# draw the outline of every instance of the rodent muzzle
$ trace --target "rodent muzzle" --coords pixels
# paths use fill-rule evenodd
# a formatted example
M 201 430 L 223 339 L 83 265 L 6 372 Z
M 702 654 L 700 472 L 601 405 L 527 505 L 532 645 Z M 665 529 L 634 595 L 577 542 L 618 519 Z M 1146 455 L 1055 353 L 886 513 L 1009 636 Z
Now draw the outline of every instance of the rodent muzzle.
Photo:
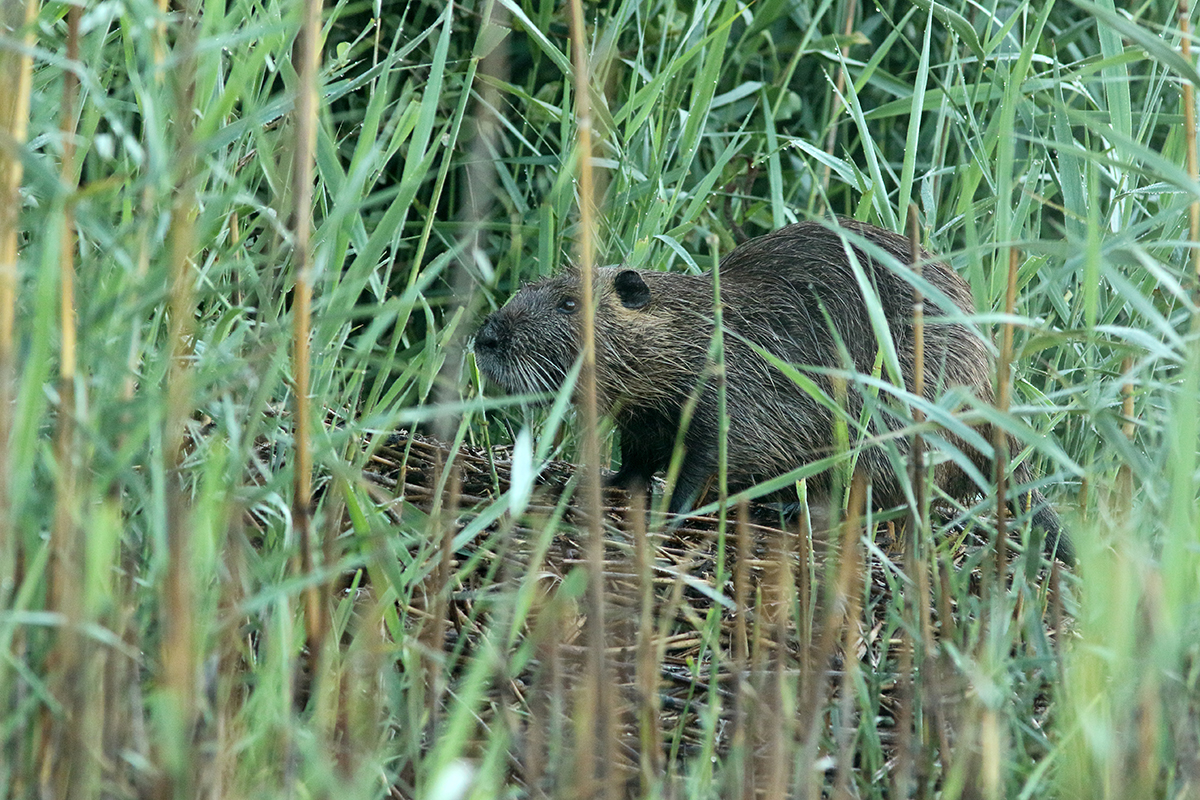
M 489 315 L 474 337 L 473 345 L 477 354 L 481 351 L 492 353 L 499 351 L 501 347 L 501 335 L 500 326 L 496 321 L 494 315 Z
M 481 373 L 490 380 L 500 385 L 507 391 L 512 391 L 517 388 L 517 382 L 514 378 L 511 362 L 511 337 L 505 325 L 497 318 L 497 314 L 493 313 L 487 317 L 473 338 L 472 345 L 477 365 Z

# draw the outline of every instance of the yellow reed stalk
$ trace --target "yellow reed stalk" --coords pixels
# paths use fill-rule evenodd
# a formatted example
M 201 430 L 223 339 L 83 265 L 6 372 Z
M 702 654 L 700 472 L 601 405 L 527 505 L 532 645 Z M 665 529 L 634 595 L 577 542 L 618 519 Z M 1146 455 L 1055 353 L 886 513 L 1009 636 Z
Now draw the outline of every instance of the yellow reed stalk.
M 61 346 L 59 380 L 59 405 L 55 446 L 57 473 L 54 523 L 51 533 L 51 564 L 47 609 L 61 613 L 70 624 L 62 627 L 49 660 L 55 692 L 68 710 L 68 724 L 59 719 L 44 717 L 50 724 L 49 736 L 56 746 L 43 754 L 49 759 L 41 769 L 44 793 L 67 795 L 71 783 L 94 771 L 93 759 L 87 757 L 83 726 L 94 727 L 95 717 L 88 713 L 91 699 L 83 690 L 84 658 L 76 628 L 83 620 L 81 589 L 83 568 L 77 521 L 79 495 L 75 418 L 78 405 L 75 392 L 77 362 L 74 281 L 73 195 L 78 186 L 75 143 L 78 78 L 71 68 L 64 70 L 61 108 L 62 161 L 60 171 L 61 191 L 65 193 L 59 252 Z M 68 10 L 67 60 L 70 65 L 78 64 L 81 8 L 73 4 Z
M 589 91 L 590 67 L 586 49 L 585 25 L 581 0 L 570 0 L 570 18 L 578 140 L 577 154 L 579 171 L 580 237 L 577 255 L 581 278 L 582 338 L 583 357 L 580 384 L 583 441 L 581 454 L 584 467 L 583 490 L 588 526 L 587 561 L 590 577 L 587 607 L 588 641 L 588 660 L 583 684 L 577 757 L 577 796 L 596 797 L 595 780 L 600 780 L 600 796 L 614 796 L 612 706 L 605 652 L 605 608 L 603 592 L 603 542 L 596 387 L 594 276 L 594 179 L 592 165 L 592 122 Z
M 172 76 L 175 83 L 176 141 L 177 159 L 170 219 L 168 300 L 170 361 L 166 379 L 166 403 L 163 440 L 163 467 L 167 477 L 166 572 L 162 581 L 162 688 L 170 713 L 164 716 L 158 744 L 165 789 L 177 796 L 191 794 L 195 769 L 190 748 L 190 738 L 196 711 L 196 676 L 195 608 L 189 502 L 182 472 L 186 443 L 186 429 L 193 403 L 193 377 L 190 370 L 195 326 L 195 312 L 193 256 L 195 245 L 195 220 L 197 213 L 196 164 L 193 117 L 199 11 L 194 0 L 181 16 L 174 51 L 177 58 Z
M 318 99 L 318 69 L 321 55 L 320 28 L 322 0 L 306 0 L 299 38 L 298 82 L 295 115 L 296 140 L 293 155 L 293 171 L 295 287 L 293 309 L 293 350 L 292 354 L 295 398 L 295 441 L 293 521 L 300 546 L 300 570 L 303 575 L 310 575 L 315 567 L 312 521 L 312 476 L 310 378 L 311 303 L 313 290 L 313 275 L 310 237 Z M 306 632 L 309 646 L 310 674 L 317 680 L 328 626 L 321 587 L 310 585 L 305 591 Z
M 1009 449 L 1007 433 L 997 424 L 993 429 L 994 464 L 996 488 L 995 588 L 997 592 L 1003 592 L 1007 562 L 1007 508 L 1005 500 L 1006 494 Z M 996 408 L 1006 414 L 1011 404 L 1011 363 L 1013 356 L 1014 327 L 1011 321 L 1005 321 L 1002 330 L 1002 342 L 997 367 Z M 1005 313 L 1010 317 L 1014 314 L 1020 253 L 1016 248 L 1010 248 L 1005 305 Z
M 57 420 L 56 457 L 58 476 L 56 515 L 51 548 L 54 561 L 50 597 L 51 608 L 64 611 L 64 592 L 73 592 L 78 586 L 77 576 L 73 574 L 74 546 L 73 500 L 76 492 L 75 479 L 74 417 L 76 412 L 75 383 L 77 357 L 74 288 L 74 241 L 72 200 L 68 198 L 64 204 L 59 253 L 61 348 L 59 378 L 60 407 Z M 77 187 L 74 140 L 78 78 L 69 68 L 64 73 L 60 130 L 63 141 L 61 172 L 61 190 L 72 194 Z M 72 5 L 68 12 L 67 60 L 72 64 L 78 61 L 79 6 Z
M 10 525 L 9 453 L 14 389 L 14 332 L 18 262 L 18 219 L 21 203 L 19 191 L 24 175 L 19 152 L 27 140 L 32 78 L 32 57 L 33 36 L 39 5 L 36 0 L 27 0 L 26 4 L 0 2 L 0 26 L 19 34 L 12 38 L 23 46 L 23 51 L 0 49 L 0 576 L 8 576 L 12 570 L 20 570 L 21 559 L 20 547 Z
M 1200 166 L 1198 162 L 1196 128 L 1195 88 L 1186 78 L 1182 83 L 1184 122 L 1188 172 L 1194 186 L 1200 179 Z M 1192 247 L 1191 251 L 1193 270 L 1193 274 L 1196 280 L 1195 296 L 1200 299 L 1200 199 L 1194 199 L 1189 208 L 1189 236 Z M 1192 63 L 1189 33 L 1189 15 L 1188 0 L 1178 0 L 1177 11 L 1181 37 L 1181 54 L 1188 63 Z M 1193 319 L 1194 326 L 1200 329 L 1200 312 Z
M 905 554 L 906 569 L 918 586 L 915 602 L 905 604 L 914 610 L 919 619 L 928 615 L 928 581 L 921 544 L 924 530 L 922 519 L 925 508 L 925 485 L 924 445 L 920 432 L 913 435 L 910 465 L 910 478 L 915 501 L 908 518 L 908 538 Z M 898 685 L 897 740 L 897 765 L 894 771 L 894 793 L 900 797 L 907 796 L 914 772 L 913 724 L 916 718 L 914 706 L 916 702 L 913 666 L 917 644 L 911 641 L 901 645 Z M 914 341 L 912 394 L 918 397 L 924 397 L 924 306 L 922 292 L 914 285 L 912 302 Z M 907 223 L 911 269 L 919 277 L 922 272 L 919 219 L 916 204 L 909 203 Z M 926 418 L 920 406 L 913 405 L 913 422 L 919 424 Z
M 833 157 L 839 129 L 837 122 L 845 105 L 836 100 L 844 95 L 846 80 L 845 62 L 848 56 L 850 45 L 846 44 L 840 49 L 841 56 L 840 63 L 836 78 L 835 106 L 832 110 L 824 152 Z M 854 31 L 854 22 L 857 0 L 850 0 L 847 7 L 843 35 L 848 38 Z M 823 198 L 827 194 L 831 178 L 831 165 L 827 162 L 823 168 L 821 182 L 822 194 Z
M 816 769 L 820 736 L 825 724 L 824 710 L 829 694 L 831 662 L 839 637 L 850 643 L 850 632 L 861 609 L 862 571 L 865 567 L 859 545 L 867 496 L 867 478 L 861 470 L 855 470 L 850 477 L 850 486 L 846 515 L 841 524 L 840 541 L 834 586 L 820 626 L 820 638 L 815 651 L 805 648 L 801 657 L 811 662 L 801 665 L 803 680 L 798 708 L 807 710 L 808 718 L 802 725 L 806 728 L 796 772 L 800 777 L 799 796 L 816 797 L 822 795 L 819 788 L 824 772 Z M 848 769 L 844 755 L 838 769 Z M 801 561 L 801 574 L 805 572 L 804 561 Z

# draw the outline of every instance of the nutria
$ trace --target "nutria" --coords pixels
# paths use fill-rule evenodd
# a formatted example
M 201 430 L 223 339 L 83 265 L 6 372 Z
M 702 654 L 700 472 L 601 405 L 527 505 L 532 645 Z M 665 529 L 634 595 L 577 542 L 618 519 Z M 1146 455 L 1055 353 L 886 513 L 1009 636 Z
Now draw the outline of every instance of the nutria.
M 819 222 L 800 222 L 739 245 L 719 264 L 727 383 L 727 472 L 730 491 L 738 491 L 831 454 L 834 435 L 830 410 L 761 356 L 755 347 L 797 367 L 830 397 L 835 396 L 829 372 L 840 369 L 870 375 L 880 350 L 856 276 L 845 249 L 848 241 L 863 274 L 873 285 L 897 351 L 906 387 L 913 386 L 912 284 L 870 255 L 872 246 L 904 264 L 909 261 L 909 240 L 871 225 L 842 220 L 842 233 Z M 718 391 L 708 371 L 713 324 L 713 275 L 690 275 L 607 267 L 596 274 L 596 378 L 599 409 L 613 417 L 620 435 L 621 467 L 609 482 L 623 487 L 645 482 L 670 463 L 685 405 L 700 386 L 692 417 L 682 439 L 684 454 L 669 510 L 685 512 L 718 469 Z M 473 342 L 480 372 L 511 393 L 545 393 L 557 390 L 580 355 L 579 274 L 573 270 L 525 287 L 484 321 Z M 925 299 L 925 394 L 930 400 L 957 386 L 985 402 L 993 400 L 991 359 L 986 344 L 969 326 L 950 320 L 943 306 L 947 301 L 967 315 L 975 311 L 969 285 L 949 267 L 922 252 L 924 279 L 938 291 Z M 871 479 L 874 501 L 883 508 L 906 501 L 893 461 L 883 446 L 864 447 L 857 462 Z M 1037 489 L 1022 498 L 1035 508 L 1034 522 L 1046 532 L 1048 548 L 1069 563 L 1072 550 L 1054 512 Z M 956 461 L 947 458 L 934 468 L 934 481 L 951 496 L 965 499 L 981 492 Z M 933 441 L 966 454 L 984 476 L 990 474 L 990 462 L 957 436 L 943 430 Z M 888 413 L 888 402 L 878 402 L 867 430 L 873 437 L 903 423 Z M 845 391 L 846 412 L 851 420 L 861 419 L 865 387 L 851 382 Z M 907 436 L 888 437 L 888 443 L 904 460 L 909 445 Z M 1023 462 L 1014 469 L 1015 482 L 1026 485 L 1032 477 Z M 829 490 L 828 473 L 809 481 L 818 492 Z

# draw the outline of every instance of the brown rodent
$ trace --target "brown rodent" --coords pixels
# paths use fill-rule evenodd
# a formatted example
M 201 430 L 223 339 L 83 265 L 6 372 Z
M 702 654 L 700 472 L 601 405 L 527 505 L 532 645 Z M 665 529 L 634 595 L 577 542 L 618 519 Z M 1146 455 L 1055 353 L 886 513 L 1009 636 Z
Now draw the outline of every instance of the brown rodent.
M 819 222 L 801 222 L 741 244 L 719 262 L 728 410 L 727 471 L 729 488 L 735 492 L 829 455 L 834 439 L 831 411 L 755 351 L 754 345 L 797 367 L 831 398 L 835 396 L 827 371 L 842 369 L 870 375 L 879 349 L 864 297 L 845 249 L 848 242 L 882 306 L 907 388 L 913 386 L 912 284 L 870 256 L 870 245 L 907 264 L 910 246 L 905 238 L 871 225 L 842 220 L 842 233 Z M 609 482 L 625 486 L 646 482 L 670 463 L 685 405 L 700 386 L 691 420 L 682 438 L 684 455 L 669 509 L 677 513 L 687 510 L 718 468 L 718 393 L 708 369 L 713 325 L 713 275 L 687 275 L 609 267 L 596 270 L 596 378 L 599 409 L 613 416 L 620 434 L 621 469 Z M 484 321 L 473 342 L 479 370 L 510 393 L 544 393 L 558 390 L 580 353 L 579 274 L 570 271 L 526 287 Z M 968 326 L 946 319 L 946 300 L 968 315 L 974 311 L 969 285 L 948 266 L 922 253 L 924 280 L 942 294 L 925 298 L 925 396 L 933 400 L 952 387 L 962 387 L 985 403 L 992 400 L 991 361 L 986 344 Z M 870 478 L 875 502 L 882 508 L 906 501 L 893 460 L 883 445 L 862 449 L 857 464 Z M 1045 531 L 1049 550 L 1070 563 L 1073 551 L 1054 511 L 1036 489 L 1021 497 L 1035 509 L 1034 523 Z M 981 490 L 956 462 L 946 458 L 934 468 L 934 481 L 952 497 L 969 498 Z M 984 475 L 990 475 L 990 462 L 959 437 L 943 429 L 931 445 L 953 448 L 966 455 Z M 878 437 L 901 425 L 883 401 L 875 403 L 868 434 Z M 850 380 L 845 391 L 845 409 L 851 421 L 861 419 L 865 390 Z M 903 463 L 910 447 L 907 436 L 887 436 L 887 444 Z M 1023 462 L 1014 469 L 1014 482 L 1025 485 L 1032 478 Z M 828 490 L 828 475 L 809 480 L 818 493 Z

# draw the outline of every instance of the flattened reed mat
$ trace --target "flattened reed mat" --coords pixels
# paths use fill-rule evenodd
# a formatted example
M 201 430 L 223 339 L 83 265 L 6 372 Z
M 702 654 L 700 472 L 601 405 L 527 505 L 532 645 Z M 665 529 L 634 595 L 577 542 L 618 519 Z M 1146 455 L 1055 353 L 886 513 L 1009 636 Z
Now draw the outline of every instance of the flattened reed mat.
M 431 726 L 450 715 L 465 686 L 482 677 L 487 700 L 477 705 L 478 742 L 494 741 L 495 725 L 507 728 L 513 777 L 528 785 L 550 780 L 545 771 L 573 747 L 607 741 L 613 769 L 625 779 L 680 769 L 681 759 L 742 754 L 746 768 L 764 775 L 775 759 L 808 747 L 815 769 L 833 769 L 837 749 L 853 748 L 861 714 L 874 715 L 870 728 L 887 760 L 873 767 L 885 774 L 898 746 L 907 746 L 896 720 L 911 726 L 916 703 L 948 747 L 954 742 L 953 708 L 969 690 L 969 681 L 954 666 L 941 640 L 962 646 L 964 615 L 976 613 L 979 590 L 992 563 L 982 540 L 961 531 L 938 547 L 935 575 L 905 559 L 903 522 L 851 526 L 810 534 L 806 518 L 783 523 L 771 508 L 732 509 L 725 524 L 710 515 L 679 519 L 646 511 L 623 490 L 605 489 L 603 515 L 603 655 L 589 648 L 589 617 L 597 608 L 588 595 L 587 518 L 577 491 L 576 465 L 552 461 L 537 474 L 522 514 L 514 518 L 500 501 L 513 485 L 513 459 L 509 448 L 450 447 L 433 439 L 401 432 L 376 445 L 363 470 L 373 499 L 386 509 L 395 529 L 373 534 L 391 540 L 400 532 L 402 568 L 422 575 L 413 592 L 397 601 L 404 637 L 420 645 L 422 658 L 403 660 L 402 669 L 424 669 Z M 1044 606 L 1045 641 L 1053 643 L 1062 620 L 1056 601 Z M 960 609 L 950 580 L 968 580 L 971 609 Z M 341 589 L 372 597 L 366 574 L 355 574 Z M 580 730 L 579 715 L 595 709 L 595 730 Z M 1038 725 L 1048 706 L 1041 701 L 1029 723 Z

